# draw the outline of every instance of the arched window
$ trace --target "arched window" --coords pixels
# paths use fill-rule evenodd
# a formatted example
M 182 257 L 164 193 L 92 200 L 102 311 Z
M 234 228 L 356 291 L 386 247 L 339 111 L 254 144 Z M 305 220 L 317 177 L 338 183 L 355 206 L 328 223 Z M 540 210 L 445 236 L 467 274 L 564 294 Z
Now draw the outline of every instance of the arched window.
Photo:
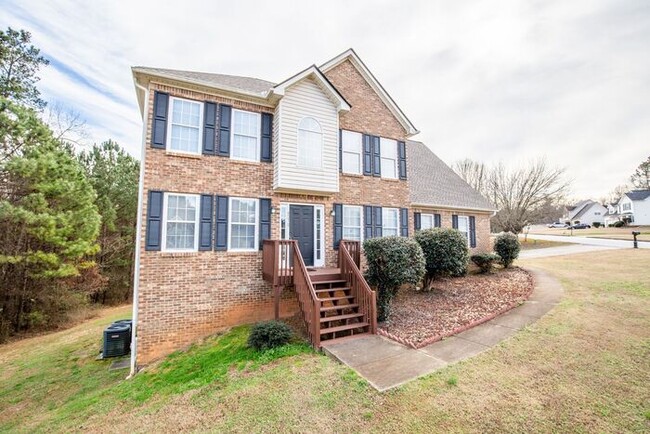
M 323 141 L 321 126 L 314 118 L 306 117 L 300 121 L 298 128 L 297 164 L 302 167 L 315 168 L 321 169 L 322 165 Z

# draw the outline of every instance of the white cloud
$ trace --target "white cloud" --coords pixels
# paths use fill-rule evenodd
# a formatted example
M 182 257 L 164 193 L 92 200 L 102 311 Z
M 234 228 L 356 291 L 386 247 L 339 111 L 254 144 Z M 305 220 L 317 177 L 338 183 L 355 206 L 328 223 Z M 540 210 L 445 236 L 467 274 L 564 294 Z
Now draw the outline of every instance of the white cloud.
M 40 86 L 46 98 L 73 106 L 88 119 L 95 142 L 112 137 L 138 156 L 142 130 L 129 67 L 143 65 L 248 75 L 278 82 L 312 63 L 319 64 L 352 45 L 423 134 L 418 137 L 448 162 L 467 157 L 490 162 L 502 160 L 518 162 L 546 155 L 552 163 L 568 167 L 576 196 L 600 196 L 624 181 L 650 150 L 650 55 L 650 5 L 646 0 L 506 1 L 423 1 L 407 3 L 392 1 L 334 1 L 311 3 L 292 1 L 259 2 L 185 1 L 182 6 L 152 1 L 55 1 L 11 0 L 0 10 L 0 25 L 31 30 L 36 45 L 55 62 L 43 71 Z

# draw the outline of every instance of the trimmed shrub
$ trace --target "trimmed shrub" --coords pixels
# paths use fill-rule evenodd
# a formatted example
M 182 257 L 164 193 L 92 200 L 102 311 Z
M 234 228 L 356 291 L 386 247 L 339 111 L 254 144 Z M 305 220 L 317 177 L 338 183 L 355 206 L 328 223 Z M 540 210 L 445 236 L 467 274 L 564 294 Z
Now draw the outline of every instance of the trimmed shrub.
M 494 251 L 499 255 L 501 264 L 506 268 L 510 266 L 518 256 L 520 251 L 520 245 L 517 235 L 510 233 L 505 233 L 496 237 L 494 244 Z
M 293 335 L 293 331 L 287 324 L 280 321 L 266 321 L 255 324 L 252 329 L 248 339 L 248 346 L 258 350 L 265 350 L 285 345 L 289 342 Z
M 426 271 L 425 288 L 429 288 L 434 279 L 441 276 L 462 276 L 467 272 L 467 268 L 469 261 L 469 250 L 467 244 L 467 240 L 458 230 L 437 228 L 418 231 L 415 235 L 416 240 L 423 250 L 426 262 Z
M 500 260 L 500 258 L 498 255 L 491 253 L 480 253 L 471 256 L 471 261 L 481 269 L 481 273 L 488 273 L 492 271 L 494 264 Z
M 610 227 L 614 227 L 619 228 L 624 226 L 626 224 L 622 221 L 617 221 L 610 225 Z
M 389 236 L 390 237 L 374 238 L 364 241 L 363 246 L 367 263 L 367 269 L 365 273 L 365 277 L 369 284 L 377 289 L 377 299 L 378 321 L 386 321 L 390 314 L 390 303 L 401 286 L 405 284 L 416 284 L 420 282 L 425 272 L 425 260 L 420 246 L 412 239 L 403 237 Z
M 599 222 L 593 222 L 593 227 L 595 228 L 599 228 L 601 225 L 601 223 Z

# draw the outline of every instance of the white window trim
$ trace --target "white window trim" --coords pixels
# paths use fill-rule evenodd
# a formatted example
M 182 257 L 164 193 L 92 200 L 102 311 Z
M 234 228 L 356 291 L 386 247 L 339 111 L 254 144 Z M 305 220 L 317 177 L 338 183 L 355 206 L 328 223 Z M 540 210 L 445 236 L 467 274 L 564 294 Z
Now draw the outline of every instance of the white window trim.
M 194 194 L 189 194 L 170 192 L 165 192 L 163 196 L 163 208 L 162 231 L 161 241 L 162 245 L 161 247 L 163 252 L 193 252 L 198 251 L 200 218 L 200 195 Z M 171 249 L 166 247 L 168 211 L 168 196 L 174 196 L 195 197 L 197 206 L 196 208 L 195 217 L 194 245 L 193 249 Z
M 360 216 L 360 238 L 359 242 L 363 243 L 364 239 L 364 215 L 363 208 L 362 206 L 352 205 L 342 205 L 342 212 L 344 213 L 345 207 L 346 208 L 355 208 L 359 210 Z M 346 239 L 347 238 L 343 237 L 343 232 L 345 232 L 344 214 L 341 217 L 343 223 L 342 224 L 342 239 Z
M 236 197 L 230 196 L 228 199 L 228 216 L 227 247 L 227 251 L 238 252 L 250 252 L 259 251 L 259 222 L 260 202 L 258 198 Z M 232 209 L 233 211 L 232 203 L 233 199 L 238 200 L 248 200 L 255 201 L 256 204 L 255 209 L 254 238 L 253 248 L 232 248 L 231 245 L 232 226 L 234 224 L 232 217 Z M 235 223 L 239 225 L 243 223 Z
M 399 169 L 398 165 L 399 155 L 398 144 L 397 140 L 381 137 L 380 138 L 380 147 L 381 173 L 381 178 L 388 179 L 399 179 Z M 384 141 L 389 141 L 394 142 L 395 146 L 394 151 L 394 158 L 389 158 L 385 156 L 383 143 L 387 143 Z M 384 173 L 384 160 L 389 160 L 393 161 L 394 170 L 395 176 L 386 176 Z
M 384 234 L 385 228 L 386 228 L 385 223 L 386 219 L 384 213 L 387 211 L 395 211 L 396 215 L 396 232 L 395 236 L 400 236 L 400 215 L 399 208 L 386 207 L 382 207 L 382 237 L 385 236 L 389 236 Z
M 312 116 L 303 116 L 297 124 L 296 131 L 296 167 L 313 170 L 316 169 L 322 170 L 324 163 L 324 136 L 323 129 L 321 123 L 317 119 Z M 299 151 L 300 147 L 300 130 L 301 132 L 300 124 L 307 118 L 311 119 L 317 123 L 320 129 L 320 166 L 311 166 L 303 164 L 300 164 L 300 155 Z
M 326 247 L 327 243 L 325 236 L 326 216 L 324 208 L 324 205 L 320 204 L 293 202 L 282 202 L 280 205 L 280 211 L 278 221 L 278 227 L 281 227 L 283 216 L 285 219 L 285 237 L 282 239 L 290 239 L 289 235 L 290 233 L 290 216 L 289 209 L 290 205 L 308 205 L 314 207 L 314 234 L 316 235 L 316 230 L 317 226 L 316 221 L 316 209 L 320 209 L 322 218 L 320 235 L 321 239 L 321 251 L 320 253 L 321 259 L 317 261 L 316 240 L 316 236 L 314 238 L 314 263 L 313 267 L 321 267 L 325 265 L 327 251 Z
M 234 160 L 241 161 L 258 162 L 260 161 L 261 149 L 260 150 L 261 142 L 261 114 L 259 113 L 245 110 L 235 109 L 233 107 L 231 115 L 230 136 L 230 158 Z M 234 127 L 235 127 L 235 112 L 255 114 L 257 121 L 256 136 L 255 156 L 257 157 L 251 159 L 247 158 L 233 156 L 234 141 L 235 133 Z M 245 136 L 248 137 L 253 137 L 251 136 Z
M 192 155 L 202 155 L 203 149 L 204 102 L 197 101 L 186 98 L 181 98 L 170 96 L 169 100 L 167 128 L 166 135 L 166 145 L 165 147 L 167 152 L 172 153 Z M 186 151 L 173 149 L 171 147 L 171 139 L 173 120 L 173 104 L 175 100 L 182 101 L 186 101 L 200 105 L 199 114 L 199 125 L 198 127 L 199 131 L 197 152 Z M 194 128 L 190 126 L 181 124 L 175 124 L 177 125 Z
M 422 213 L 420 214 L 421 218 L 420 225 L 422 230 L 431 229 L 435 228 L 435 216 L 434 214 L 426 213 Z M 431 227 L 429 228 L 424 228 L 422 224 L 422 217 L 426 217 L 424 216 L 432 218 L 431 219 Z
M 348 174 L 363 175 L 363 135 L 364 134 L 349 130 L 342 130 L 341 137 L 341 159 L 342 157 L 341 165 L 342 173 Z M 356 134 L 360 136 L 361 140 L 359 146 L 358 152 L 351 151 L 345 149 L 343 142 L 343 138 L 346 132 Z M 358 156 L 359 166 L 358 172 L 346 171 L 344 162 L 346 153 L 353 154 Z
M 457 230 L 462 233 L 459 228 L 460 228 L 460 220 L 462 219 L 466 221 L 466 229 L 467 227 L 466 237 L 467 245 L 470 246 L 470 231 L 469 216 L 463 216 L 459 215 L 458 218 L 458 226 Z

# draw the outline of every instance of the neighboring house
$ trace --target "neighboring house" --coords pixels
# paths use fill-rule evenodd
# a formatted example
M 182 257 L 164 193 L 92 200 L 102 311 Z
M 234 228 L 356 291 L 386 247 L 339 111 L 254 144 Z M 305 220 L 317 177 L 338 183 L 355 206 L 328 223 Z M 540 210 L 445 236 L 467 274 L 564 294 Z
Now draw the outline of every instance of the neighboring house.
M 494 209 L 421 143 L 406 141 L 418 131 L 352 49 L 318 67 L 314 65 L 277 84 L 255 78 L 141 67 L 132 68 L 137 96 L 144 122 L 134 300 L 134 325 L 132 366 L 145 364 L 228 326 L 290 315 L 300 310 L 313 344 L 318 347 L 321 340 L 359 332 L 373 333 L 377 324 L 370 314 L 375 307 L 371 292 L 357 269 L 362 262 L 358 243 L 367 238 L 392 235 L 410 236 L 415 229 L 435 226 L 456 227 L 465 234 L 473 251 L 489 250 L 489 219 Z
M 608 209 L 599 203 L 591 200 L 586 200 L 579 202 L 575 205 L 566 207 L 566 212 L 562 219 L 562 221 L 572 224 L 576 224 L 580 223 L 592 225 L 596 222 L 604 225 L 604 216 L 608 213 Z
M 621 221 L 621 216 L 618 210 L 618 203 L 611 203 L 607 205 L 607 212 L 604 217 L 605 226 L 609 226 L 612 225 L 618 221 Z
M 650 225 L 650 190 L 633 190 L 625 193 L 618 203 L 618 211 L 622 221 L 636 225 Z

